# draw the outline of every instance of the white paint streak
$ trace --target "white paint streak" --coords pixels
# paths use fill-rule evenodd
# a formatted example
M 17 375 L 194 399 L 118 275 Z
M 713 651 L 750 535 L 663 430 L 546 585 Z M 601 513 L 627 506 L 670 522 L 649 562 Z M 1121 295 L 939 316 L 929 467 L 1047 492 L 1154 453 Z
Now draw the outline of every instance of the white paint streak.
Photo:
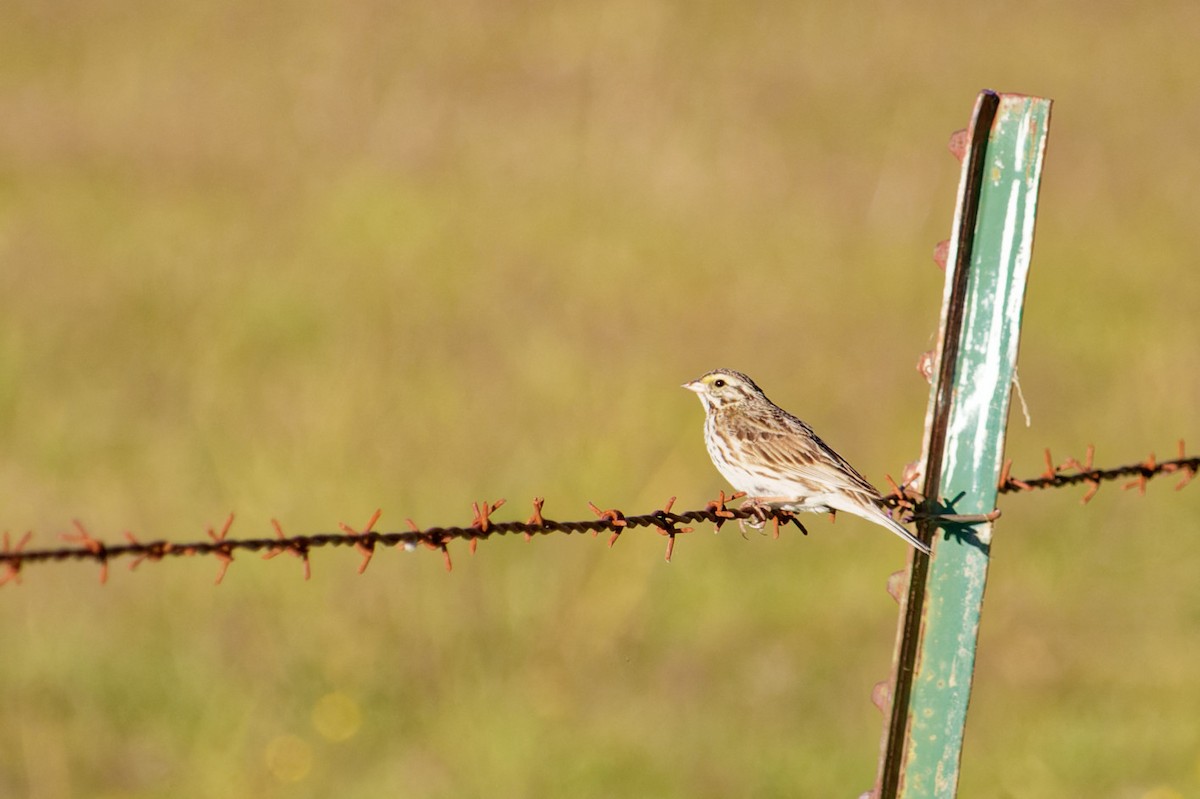
M 1030 113 L 1031 109 L 1027 108 L 1026 112 L 1017 123 L 1017 136 L 1014 154 L 1014 158 L 1013 169 L 1019 172 L 1024 172 L 1024 165 L 1030 130 Z
M 952 447 L 947 450 L 944 471 L 960 473 L 957 457 L 960 452 L 970 452 L 972 473 L 978 474 L 985 464 L 991 416 L 1007 412 L 1007 394 L 1000 391 L 1001 375 L 1009 373 L 1015 366 L 1017 338 L 1005 332 L 1018 330 L 1031 256 L 1036 207 L 1035 189 L 1045 153 L 1032 122 L 1032 108 L 1011 123 L 1017 126 L 1017 138 L 1011 164 L 1015 174 L 1009 172 L 998 158 L 993 163 L 993 184 L 998 186 L 1005 172 L 1011 175 L 1000 244 L 999 263 L 1002 270 L 1011 263 L 1012 277 L 995 279 L 991 295 L 984 291 L 971 291 L 966 311 L 967 327 L 963 332 L 961 355 L 970 355 L 976 368 L 968 377 L 973 384 L 956 396 L 950 433 L 956 438 L 969 435 L 970 448 Z M 971 267 L 980 268 L 977 257 Z M 987 318 L 987 325 L 979 325 L 978 321 Z
M 1012 308 L 1020 312 L 1021 292 L 1009 292 L 1010 282 L 998 279 L 993 296 L 984 296 L 983 292 L 972 292 L 967 318 L 970 322 L 962 346 L 976 355 L 979 367 L 971 376 L 974 384 L 965 397 L 961 396 L 953 418 L 952 434 L 957 437 L 973 431 L 971 472 L 979 473 L 983 460 L 988 452 L 989 426 L 983 422 L 988 417 L 992 399 L 996 396 L 1003 371 L 1007 371 L 1008 351 L 1004 346 L 1006 323 L 1012 322 Z M 1017 242 L 1018 210 L 1023 192 L 1022 180 L 1013 179 L 1007 204 L 1001 243 L 1000 264 L 1007 264 L 1013 257 L 1013 245 Z M 957 471 L 956 447 L 947 452 L 946 470 Z M 991 318 L 982 315 L 980 305 L 986 302 L 992 306 Z M 990 318 L 987 327 L 976 327 L 975 320 Z M 989 351 L 1000 357 L 987 358 Z

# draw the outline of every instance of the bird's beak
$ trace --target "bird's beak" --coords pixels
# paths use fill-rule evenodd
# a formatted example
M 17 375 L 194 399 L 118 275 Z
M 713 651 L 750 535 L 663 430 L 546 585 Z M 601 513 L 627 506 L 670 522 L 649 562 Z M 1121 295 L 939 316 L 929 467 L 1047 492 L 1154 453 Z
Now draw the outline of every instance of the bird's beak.
M 682 387 L 689 390 L 697 393 L 701 393 L 705 387 L 701 381 L 697 380 L 693 380 L 683 384 Z

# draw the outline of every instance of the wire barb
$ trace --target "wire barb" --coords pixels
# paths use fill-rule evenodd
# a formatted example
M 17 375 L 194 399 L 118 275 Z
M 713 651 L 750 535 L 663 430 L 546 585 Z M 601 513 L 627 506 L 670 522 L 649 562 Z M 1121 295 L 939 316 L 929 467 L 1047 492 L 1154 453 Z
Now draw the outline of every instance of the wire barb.
M 227 518 L 220 532 L 216 533 L 212 527 L 208 528 L 207 533 L 215 545 L 210 551 L 219 561 L 218 573 L 214 584 L 221 584 L 228 570 L 229 565 L 233 562 L 234 558 L 232 554 L 235 542 L 226 539 L 234 519 L 234 515 L 232 511 Z
M 144 544 L 129 531 L 125 531 L 123 535 L 129 543 L 136 547 L 141 551 L 129 565 L 129 570 L 133 572 L 140 563 L 147 560 L 154 561 L 160 560 L 174 547 L 170 542 L 162 541 L 157 541 Z
M 1155 454 L 1152 452 L 1142 464 L 1143 468 L 1138 475 L 1136 479 L 1123 485 L 1123 490 L 1128 490 L 1137 486 L 1139 495 L 1145 496 L 1146 490 L 1147 480 L 1156 473 L 1155 470 L 1157 465 Z
M 282 553 L 287 552 L 301 559 L 303 563 L 303 574 L 306 581 L 311 580 L 311 566 L 309 556 L 309 549 L 307 545 L 287 538 L 284 534 L 280 522 L 272 517 L 270 521 L 277 538 L 282 542 L 280 546 L 271 549 L 263 555 L 263 560 L 270 560 Z
M 361 532 L 357 531 L 343 522 L 338 522 L 339 529 L 353 540 L 355 547 L 363 558 L 357 570 L 360 575 L 364 573 L 373 556 L 377 537 L 372 532 L 372 528 L 381 516 L 382 510 L 378 508 L 370 518 L 367 524 Z
M 676 519 L 670 512 L 677 498 L 673 495 L 667 502 L 663 509 L 653 514 L 661 520 L 655 527 L 659 534 L 669 537 L 665 554 L 665 561 L 670 563 L 673 553 L 676 535 L 693 532 L 694 528 L 690 527 L 678 528 Z M 615 532 L 613 542 L 617 534 Z
M 1088 444 L 1087 453 L 1085 463 L 1080 463 L 1075 457 L 1070 457 L 1062 464 L 1057 467 L 1058 472 L 1064 471 L 1068 469 L 1074 469 L 1080 472 L 1092 472 L 1095 449 L 1094 445 Z M 1086 504 L 1093 498 L 1100 488 L 1100 479 L 1088 479 L 1089 489 L 1081 500 L 1081 504 Z
M 72 521 L 78 533 L 64 533 L 59 535 L 61 539 L 69 543 L 77 543 L 87 550 L 99 564 L 100 568 L 99 582 L 103 585 L 107 583 L 108 575 L 108 556 L 106 548 L 103 542 L 97 539 L 93 538 L 80 520 L 76 519 Z
M 613 532 L 609 539 L 608 544 L 610 548 L 615 544 L 618 539 L 620 534 L 628 524 L 623 515 L 620 511 L 611 509 L 603 510 L 589 500 L 588 506 L 597 517 L 603 520 L 610 522 L 613 527 Z M 593 536 L 597 536 L 600 530 L 593 530 Z
M 737 491 L 726 498 L 724 490 L 721 490 L 717 499 L 707 503 L 705 510 L 713 515 L 716 531 L 719 532 L 723 524 L 727 521 L 738 517 L 734 511 L 726 507 L 726 503 L 746 496 L 746 492 Z
M 9 531 L 4 531 L 3 536 L 3 543 L 0 554 L 4 556 L 4 572 L 0 576 L 0 587 L 10 582 L 20 583 L 20 571 L 22 563 L 21 552 L 24 547 L 32 537 L 32 531 L 27 531 L 14 546 L 11 544 Z
M 1176 491 L 1180 490 L 1194 479 L 1198 469 L 1196 463 L 1189 463 L 1185 455 L 1186 449 L 1184 439 L 1179 439 L 1178 444 L 1178 456 L 1176 461 L 1164 464 L 1163 471 L 1170 472 L 1183 471 L 1185 474 L 1184 478 L 1174 487 Z
M 506 500 L 502 498 L 490 505 L 486 500 L 481 505 L 476 502 L 472 502 L 474 517 L 471 526 L 479 530 L 482 537 L 486 538 L 489 530 L 489 520 L 492 513 L 505 504 Z M 475 554 L 479 538 L 471 538 L 469 547 L 471 554 Z
M 544 498 L 540 497 L 534 497 L 532 502 L 533 506 L 533 513 L 526 522 L 527 526 L 535 527 L 540 530 L 545 528 L 547 524 L 542 515 L 542 511 L 544 504 Z M 528 542 L 532 540 L 532 533 L 527 531 L 524 538 Z

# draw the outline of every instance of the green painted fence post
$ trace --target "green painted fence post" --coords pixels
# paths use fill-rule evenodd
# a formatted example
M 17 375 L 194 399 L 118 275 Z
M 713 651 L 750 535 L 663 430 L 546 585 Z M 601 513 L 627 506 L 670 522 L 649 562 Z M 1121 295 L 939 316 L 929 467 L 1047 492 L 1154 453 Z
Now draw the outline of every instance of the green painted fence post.
M 943 513 L 986 514 L 995 507 L 1034 230 L 1035 215 L 1049 122 L 1050 100 L 1020 95 L 982 92 L 977 100 L 962 165 L 954 232 L 947 258 L 947 276 L 922 459 L 925 496 L 937 500 Z M 903 597 L 890 693 L 890 717 L 885 729 L 877 794 L 881 798 L 955 797 L 994 522 L 950 525 L 922 521 L 921 536 L 934 541 L 933 559 L 917 556 L 910 561 L 907 596 Z

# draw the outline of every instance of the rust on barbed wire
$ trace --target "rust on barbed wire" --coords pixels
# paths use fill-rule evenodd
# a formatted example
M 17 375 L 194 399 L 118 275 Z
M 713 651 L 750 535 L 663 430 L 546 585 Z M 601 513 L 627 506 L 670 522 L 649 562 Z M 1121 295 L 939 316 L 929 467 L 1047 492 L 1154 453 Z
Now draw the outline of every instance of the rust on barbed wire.
M 352 539 L 356 550 L 363 556 L 357 571 L 360 574 L 364 573 L 374 554 L 375 541 L 368 538 L 371 530 L 382 514 L 382 509 L 377 509 L 361 532 L 342 522 L 338 521 L 338 526 L 341 531 Z
M 1142 462 L 1106 469 L 1093 468 L 1095 448 L 1089 444 L 1086 459 L 1082 463 L 1073 457 L 1055 467 L 1049 448 L 1044 453 L 1046 470 L 1036 478 L 1019 480 L 1010 476 L 1011 460 L 1005 460 L 998 487 L 1000 493 L 1056 488 L 1084 484 L 1090 488 L 1081 501 L 1086 504 L 1098 492 L 1101 483 L 1128 477 L 1136 478 L 1122 486 L 1124 490 L 1138 487 L 1139 493 L 1144 494 L 1148 480 L 1163 474 L 1184 473 L 1183 479 L 1174 487 L 1178 491 L 1192 481 L 1200 467 L 1200 457 L 1186 455 L 1186 444 L 1182 439 L 1177 442 L 1177 458 L 1159 462 L 1153 452 Z
M 142 541 L 129 531 L 123 532 L 124 543 L 109 544 L 93 536 L 79 519 L 73 521 L 74 532 L 60 534 L 60 538 L 73 546 L 25 550 L 33 535 L 28 531 L 14 542 L 6 530 L 0 545 L 0 587 L 9 582 L 20 583 L 23 565 L 67 561 L 93 561 L 100 567 L 100 583 L 107 582 L 110 561 L 128 557 L 131 571 L 146 561 L 157 562 L 170 557 L 213 556 L 219 561 L 215 583 L 221 583 L 237 552 L 261 552 L 266 560 L 288 552 L 302 561 L 304 579 L 311 579 L 310 553 L 313 548 L 351 546 L 363 557 L 357 571 L 363 574 L 379 546 L 403 547 L 406 551 L 422 547 L 441 552 L 448 572 L 452 567 L 448 544 L 456 540 L 467 541 L 473 554 L 478 540 L 521 533 L 528 541 L 536 535 L 609 532 L 609 547 L 631 528 L 649 528 L 668 539 L 664 558 L 670 562 L 677 536 L 692 532 L 696 523 L 710 522 L 718 529 L 729 520 L 748 521 L 761 528 L 770 519 L 775 539 L 789 522 L 808 534 L 794 513 L 751 503 L 735 509 L 728 504 L 745 496 L 741 491 L 728 495 L 723 491 L 702 509 L 680 512 L 673 511 L 675 497 L 671 497 L 660 510 L 631 516 L 616 508 L 603 509 L 590 501 L 588 505 L 597 518 L 579 521 L 556 521 L 543 516 L 544 498 L 533 499 L 533 514 L 525 521 L 497 521 L 491 517 L 506 501 L 472 503 L 472 519 L 467 525 L 421 528 L 411 519 L 405 519 L 409 530 L 397 532 L 375 532 L 382 511 L 376 510 L 361 531 L 339 521 L 340 532 L 287 536 L 277 520 L 270 519 L 274 537 L 236 539 L 228 537 L 235 518 L 231 512 L 219 531 L 207 527 L 207 540 L 181 544 L 165 540 Z M 1004 462 L 998 486 L 1000 494 L 1084 485 L 1089 488 L 1081 501 L 1088 502 L 1104 482 L 1133 477 L 1123 487 L 1145 493 L 1148 480 L 1164 474 L 1183 473 L 1174 489 L 1180 490 L 1192 481 L 1200 469 L 1200 457 L 1186 455 L 1185 441 L 1179 440 L 1176 459 L 1159 461 L 1153 453 L 1141 462 L 1108 469 L 1094 468 L 1095 446 L 1089 446 L 1083 462 L 1071 457 L 1056 466 L 1048 448 L 1044 454 L 1045 469 L 1039 476 L 1020 480 L 1011 476 L 1011 459 Z M 904 482 L 897 484 L 889 475 L 887 479 L 891 492 L 883 498 L 886 505 L 901 514 L 919 514 L 924 499 L 910 487 L 914 475 L 906 468 Z M 996 519 L 997 511 L 983 518 Z
M 99 580 L 101 584 L 107 583 L 108 574 L 108 557 L 106 545 L 91 536 L 80 520 L 74 519 L 73 524 L 77 531 L 76 533 L 60 533 L 60 538 L 65 541 L 79 544 L 81 549 L 98 562 L 100 567 Z
M 278 520 L 271 520 L 274 537 L 236 539 L 227 537 L 235 517 L 231 513 L 219 532 L 209 527 L 207 540 L 181 544 L 164 540 L 143 541 L 126 532 L 126 543 L 108 544 L 92 536 L 76 521 L 77 532 L 62 537 L 78 546 L 36 550 L 24 550 L 33 533 L 27 533 L 14 545 L 6 532 L 0 552 L 0 583 L 19 581 L 22 567 L 29 564 L 71 560 L 99 562 L 102 580 L 107 579 L 107 564 L 114 559 L 131 558 L 130 569 L 145 561 L 176 557 L 213 555 L 220 561 L 216 582 L 221 582 L 237 551 L 262 552 L 265 560 L 287 552 L 303 560 L 305 579 L 311 576 L 309 561 L 312 548 L 352 546 L 364 557 L 357 570 L 362 574 L 379 546 L 397 546 L 410 550 L 422 546 L 443 552 L 447 569 L 452 568 L 447 546 L 453 540 L 476 541 L 498 535 L 522 534 L 530 538 L 535 534 L 609 532 L 618 535 L 626 529 L 649 527 L 668 538 L 666 557 L 670 560 L 676 536 L 694 531 L 686 524 L 707 521 L 719 526 L 727 520 L 757 518 L 757 511 L 726 507 L 729 498 L 722 494 L 719 500 L 710 503 L 706 509 L 674 513 L 672 497 L 663 508 L 647 514 L 627 515 L 616 509 L 602 509 L 589 502 L 597 519 L 577 521 L 557 521 L 543 517 L 544 500 L 537 498 L 534 503 L 534 516 L 528 521 L 496 521 L 490 517 L 505 501 L 473 504 L 474 519 L 469 525 L 419 528 L 408 518 L 409 531 L 379 532 L 372 529 L 381 515 L 376 511 L 361 532 L 344 523 L 337 524 L 341 532 L 286 536 Z M 789 520 L 792 515 L 780 510 L 781 520 Z
M 3 535 L 3 544 L 0 555 L 5 557 L 4 563 L 5 567 L 4 573 L 0 575 L 0 586 L 12 581 L 12 582 L 20 583 L 20 570 L 23 547 L 32 539 L 33 531 L 28 531 L 18 540 L 16 544 L 12 545 L 9 532 L 5 531 Z
M 236 542 L 228 540 L 227 536 L 234 520 L 234 513 L 230 512 L 219 534 L 213 527 L 207 528 L 207 534 L 214 544 L 210 554 L 217 558 L 219 565 L 218 573 L 214 584 L 220 584 L 223 580 L 229 567 L 233 561 L 233 552 Z
M 269 560 L 284 552 L 287 552 L 301 559 L 303 564 L 303 574 L 306 581 L 311 579 L 311 566 L 309 558 L 309 550 L 307 545 L 298 543 L 287 537 L 283 532 L 281 524 L 275 519 L 270 519 L 271 523 L 281 544 L 281 548 L 270 551 L 263 555 L 263 559 Z

